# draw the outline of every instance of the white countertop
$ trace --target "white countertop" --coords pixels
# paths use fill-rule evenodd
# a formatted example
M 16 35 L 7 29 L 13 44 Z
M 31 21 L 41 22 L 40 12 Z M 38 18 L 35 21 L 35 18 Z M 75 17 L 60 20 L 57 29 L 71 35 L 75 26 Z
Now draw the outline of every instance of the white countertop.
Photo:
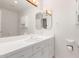
M 24 47 L 26 47 L 30 45 L 34 44 L 47 39 L 51 37 L 54 37 L 52 36 L 44 36 L 38 35 L 34 34 L 36 35 L 33 34 L 31 35 L 25 35 L 12 37 L 4 38 L 0 38 L 0 56 L 4 55 L 13 51 L 20 49 Z

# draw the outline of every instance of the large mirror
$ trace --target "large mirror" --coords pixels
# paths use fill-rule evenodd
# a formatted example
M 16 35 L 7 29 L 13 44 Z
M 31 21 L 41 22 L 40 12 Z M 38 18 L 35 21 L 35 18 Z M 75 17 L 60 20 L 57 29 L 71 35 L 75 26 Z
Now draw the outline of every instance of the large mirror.
M 31 22 L 30 21 L 34 19 L 29 20 L 31 19 L 28 19 L 32 17 L 30 15 L 34 13 L 30 13 L 30 10 L 34 10 L 31 8 L 39 8 L 34 6 L 33 6 L 26 0 L 0 0 L 0 37 L 7 37 L 14 36 L 23 35 L 27 33 L 30 33 L 29 26 L 31 29 L 32 25 L 31 27 L 32 24 L 30 24 Z
M 42 7 L 41 5 L 43 4 L 36 2 L 38 3 L 37 6 L 38 7 L 36 7 L 28 2 L 27 0 L 0 0 L 0 37 L 3 38 L 1 37 L 6 37 L 17 36 L 27 34 L 34 32 L 36 28 L 40 30 L 43 29 L 47 29 L 52 28 L 52 16 L 50 16 L 50 15 L 46 13 L 40 12 L 37 12 L 37 9 L 39 11 L 43 8 Z M 40 2 L 41 0 L 38 1 Z M 36 22 L 36 26 L 35 24 Z

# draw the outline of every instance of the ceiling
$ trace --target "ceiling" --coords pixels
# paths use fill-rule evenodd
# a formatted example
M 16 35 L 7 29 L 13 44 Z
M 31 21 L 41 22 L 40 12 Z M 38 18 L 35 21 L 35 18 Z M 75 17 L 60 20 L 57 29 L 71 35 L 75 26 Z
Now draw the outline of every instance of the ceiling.
M 0 0 L 0 8 L 6 8 L 12 10 L 21 12 L 28 11 L 30 7 L 27 2 L 26 0 Z M 13 2 L 15 1 L 19 2 L 17 4 Z

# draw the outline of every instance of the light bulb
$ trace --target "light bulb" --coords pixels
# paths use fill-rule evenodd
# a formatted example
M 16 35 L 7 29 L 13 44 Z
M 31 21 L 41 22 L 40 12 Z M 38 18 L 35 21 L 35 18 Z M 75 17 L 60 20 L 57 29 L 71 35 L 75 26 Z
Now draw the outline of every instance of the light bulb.
M 15 4 L 18 4 L 18 1 L 14 1 Z

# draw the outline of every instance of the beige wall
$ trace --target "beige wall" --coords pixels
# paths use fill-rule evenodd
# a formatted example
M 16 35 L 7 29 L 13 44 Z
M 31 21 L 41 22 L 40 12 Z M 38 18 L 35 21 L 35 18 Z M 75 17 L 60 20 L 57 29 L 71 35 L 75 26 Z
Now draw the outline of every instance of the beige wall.
M 76 15 L 76 0 L 52 0 L 52 6 L 54 14 L 53 12 L 54 17 L 53 15 L 54 22 L 55 36 L 55 56 L 57 57 L 61 57 L 62 58 L 63 57 L 67 58 L 72 57 L 79 57 L 79 49 L 77 45 L 77 44 L 79 41 L 79 25 L 76 25 L 77 16 Z M 71 52 L 67 49 L 66 44 L 66 39 L 76 40 L 75 41 L 75 45 L 74 43 L 75 46 L 73 51 Z

